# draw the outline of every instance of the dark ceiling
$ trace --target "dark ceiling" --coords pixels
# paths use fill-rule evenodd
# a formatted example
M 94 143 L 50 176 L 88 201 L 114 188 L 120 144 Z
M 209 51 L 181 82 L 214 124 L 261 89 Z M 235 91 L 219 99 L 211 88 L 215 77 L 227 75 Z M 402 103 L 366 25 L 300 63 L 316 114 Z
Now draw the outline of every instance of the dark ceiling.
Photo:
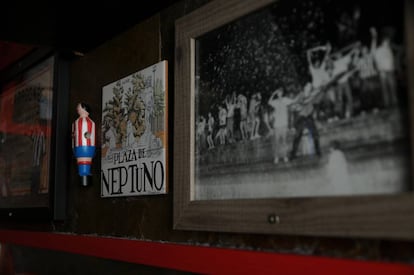
M 178 1 L 176 0 L 156 0 L 134 1 L 119 0 L 83 1 L 47 1 L 43 0 L 35 1 L 28 1 L 16 0 L 14 1 L 2 1 L 0 8 L 1 13 L 0 20 L 0 41 L 16 42 L 20 44 L 40 46 L 49 46 L 60 49 L 64 49 L 86 53 L 118 34 Z

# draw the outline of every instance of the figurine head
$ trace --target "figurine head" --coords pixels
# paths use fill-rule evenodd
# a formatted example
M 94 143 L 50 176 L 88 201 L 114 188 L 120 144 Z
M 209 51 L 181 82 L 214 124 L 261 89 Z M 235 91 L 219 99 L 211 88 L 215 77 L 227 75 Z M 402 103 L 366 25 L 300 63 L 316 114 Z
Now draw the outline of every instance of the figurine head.
M 88 105 L 82 102 L 79 102 L 77 106 L 77 113 L 78 113 L 80 117 L 87 117 L 89 116 L 90 108 Z

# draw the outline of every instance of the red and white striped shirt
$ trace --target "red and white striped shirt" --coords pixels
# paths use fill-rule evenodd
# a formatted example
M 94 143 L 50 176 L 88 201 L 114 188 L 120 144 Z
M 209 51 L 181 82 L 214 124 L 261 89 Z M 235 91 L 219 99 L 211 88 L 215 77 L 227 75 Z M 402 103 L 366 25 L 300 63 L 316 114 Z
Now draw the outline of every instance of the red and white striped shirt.
M 72 125 L 72 147 L 85 146 L 95 146 L 95 123 L 88 117 L 79 117 Z

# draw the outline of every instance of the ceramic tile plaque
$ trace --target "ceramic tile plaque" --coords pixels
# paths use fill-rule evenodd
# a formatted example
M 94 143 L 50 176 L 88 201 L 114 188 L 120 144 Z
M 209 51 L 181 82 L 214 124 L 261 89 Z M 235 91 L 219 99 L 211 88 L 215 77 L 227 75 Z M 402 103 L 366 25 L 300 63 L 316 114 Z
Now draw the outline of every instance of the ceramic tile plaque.
M 103 87 L 102 100 L 102 144 L 101 197 L 108 197 L 131 196 L 163 194 L 167 193 L 167 167 L 166 163 L 167 147 L 167 61 L 162 61 L 107 85 Z

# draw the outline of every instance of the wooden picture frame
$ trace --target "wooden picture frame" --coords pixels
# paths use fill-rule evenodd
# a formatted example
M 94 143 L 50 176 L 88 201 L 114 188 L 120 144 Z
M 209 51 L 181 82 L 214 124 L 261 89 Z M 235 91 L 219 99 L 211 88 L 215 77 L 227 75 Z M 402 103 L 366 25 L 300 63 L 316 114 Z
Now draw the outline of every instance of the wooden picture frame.
M 322 236 L 361 237 L 399 239 L 414 239 L 414 197 L 412 192 L 411 174 L 407 179 L 404 190 L 400 192 L 380 194 L 362 194 L 327 196 L 316 195 L 312 196 L 289 196 L 278 198 L 250 198 L 196 199 L 195 193 L 196 159 L 196 120 L 195 113 L 197 108 L 195 103 L 197 83 L 197 58 L 195 53 L 197 49 L 197 39 L 245 16 L 272 5 L 278 10 L 278 6 L 289 1 L 252 0 L 244 1 L 231 0 L 227 1 L 215 0 L 176 21 L 175 83 L 174 152 L 173 172 L 174 176 L 174 229 L 229 232 L 276 234 Z M 413 38 L 409 35 L 413 29 L 413 17 L 414 5 L 405 0 L 405 9 L 401 11 L 404 26 L 403 30 L 407 57 L 407 76 L 413 73 Z M 407 99 L 410 119 L 409 132 L 412 133 L 412 116 L 414 78 L 408 76 L 407 85 Z M 409 145 L 405 152 L 409 154 Z M 204 100 L 201 104 L 207 104 Z
M 6 220 L 61 220 L 65 218 L 66 212 L 66 186 L 68 175 L 68 162 L 70 150 L 70 137 L 68 115 L 69 84 L 68 63 L 60 54 L 46 48 L 37 48 L 8 69 L 1 76 L 0 110 L 1 116 L 1 177 L 0 218 Z

